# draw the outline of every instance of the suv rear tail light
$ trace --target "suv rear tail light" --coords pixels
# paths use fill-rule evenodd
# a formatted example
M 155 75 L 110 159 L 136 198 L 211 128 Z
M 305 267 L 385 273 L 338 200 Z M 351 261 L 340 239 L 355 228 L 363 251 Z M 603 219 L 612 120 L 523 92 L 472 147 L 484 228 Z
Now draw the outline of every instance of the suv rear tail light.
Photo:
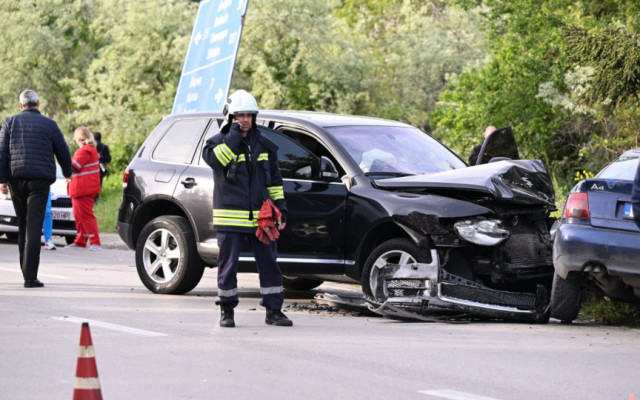
M 129 176 L 130 172 L 129 168 L 126 168 L 123 175 L 123 189 L 126 189 L 128 184 Z
M 588 193 L 572 193 L 567 197 L 565 208 L 564 217 L 569 218 L 590 218 L 589 211 Z

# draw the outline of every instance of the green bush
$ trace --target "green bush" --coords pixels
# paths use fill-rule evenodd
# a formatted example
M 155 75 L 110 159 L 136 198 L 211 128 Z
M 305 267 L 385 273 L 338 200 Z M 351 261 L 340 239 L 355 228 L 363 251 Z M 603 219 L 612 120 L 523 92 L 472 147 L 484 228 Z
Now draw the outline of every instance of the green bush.
M 111 233 L 115 232 L 117 221 L 117 213 L 121 202 L 122 192 L 122 175 L 111 173 L 105 177 L 100 195 L 99 200 L 94 209 L 95 214 L 98 220 L 99 230 L 102 233 Z

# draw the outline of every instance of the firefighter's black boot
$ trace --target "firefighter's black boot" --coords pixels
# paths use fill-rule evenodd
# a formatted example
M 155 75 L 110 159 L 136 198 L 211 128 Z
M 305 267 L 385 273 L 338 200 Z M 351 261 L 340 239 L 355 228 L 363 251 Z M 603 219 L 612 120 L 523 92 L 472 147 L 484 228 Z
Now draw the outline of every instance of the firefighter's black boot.
M 265 321 L 267 325 L 284 326 L 292 326 L 293 324 L 291 320 L 287 318 L 281 310 L 277 310 L 268 308 L 266 308 L 266 317 Z
M 235 327 L 234 316 L 234 308 L 232 305 L 224 304 L 220 304 L 221 311 L 220 322 L 220 327 Z

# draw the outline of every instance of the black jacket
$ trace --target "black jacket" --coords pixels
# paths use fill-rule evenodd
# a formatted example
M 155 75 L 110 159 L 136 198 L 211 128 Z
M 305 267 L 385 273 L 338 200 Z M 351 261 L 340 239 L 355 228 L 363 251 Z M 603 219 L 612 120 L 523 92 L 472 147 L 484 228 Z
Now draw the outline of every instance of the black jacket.
M 478 157 L 479 157 L 481 148 L 482 148 L 482 144 L 473 147 L 472 152 L 469 158 L 469 165 L 474 166 L 472 165 L 476 165 Z
M 96 149 L 99 155 L 100 170 L 100 174 L 101 178 L 108 174 L 108 170 L 106 164 L 111 162 L 111 157 L 109 147 L 103 143 L 97 143 Z
M 257 217 L 264 200 L 271 198 L 282 213 L 282 219 L 285 223 L 287 211 L 283 188 L 283 183 L 278 163 L 277 152 L 277 146 L 261 135 L 260 130 L 267 128 L 253 126 L 245 139 L 241 135 L 238 124 L 233 123 L 228 133 L 220 133 L 207 140 L 203 150 L 203 158 L 208 165 L 212 167 L 214 179 L 214 194 L 213 217 L 214 228 L 218 231 L 229 231 L 254 233 L 257 226 Z M 228 177 L 228 172 L 234 162 L 238 164 L 234 178 Z
M 71 177 L 72 170 L 71 165 L 71 155 L 62 133 L 55 121 L 42 115 L 37 108 L 24 108 L 22 112 L 6 119 L 0 130 L 0 183 L 6 183 L 14 179 L 33 179 L 46 180 L 52 183 L 56 181 L 56 169 L 54 155 L 58 162 L 65 177 Z

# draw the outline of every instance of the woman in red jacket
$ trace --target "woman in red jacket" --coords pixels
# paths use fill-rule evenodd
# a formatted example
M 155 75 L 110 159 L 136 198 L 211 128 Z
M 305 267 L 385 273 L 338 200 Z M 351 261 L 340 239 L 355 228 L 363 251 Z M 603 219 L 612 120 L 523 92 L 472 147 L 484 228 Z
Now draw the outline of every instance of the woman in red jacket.
M 73 173 L 68 189 L 72 202 L 72 207 L 77 229 L 77 234 L 73 244 L 65 246 L 69 248 L 86 248 L 88 239 L 91 250 L 101 250 L 101 246 L 97 220 L 93 212 L 94 198 L 100 191 L 100 175 L 99 156 L 95 147 L 94 135 L 86 126 L 80 126 L 74 130 L 74 140 L 80 148 L 74 153 L 72 161 Z

